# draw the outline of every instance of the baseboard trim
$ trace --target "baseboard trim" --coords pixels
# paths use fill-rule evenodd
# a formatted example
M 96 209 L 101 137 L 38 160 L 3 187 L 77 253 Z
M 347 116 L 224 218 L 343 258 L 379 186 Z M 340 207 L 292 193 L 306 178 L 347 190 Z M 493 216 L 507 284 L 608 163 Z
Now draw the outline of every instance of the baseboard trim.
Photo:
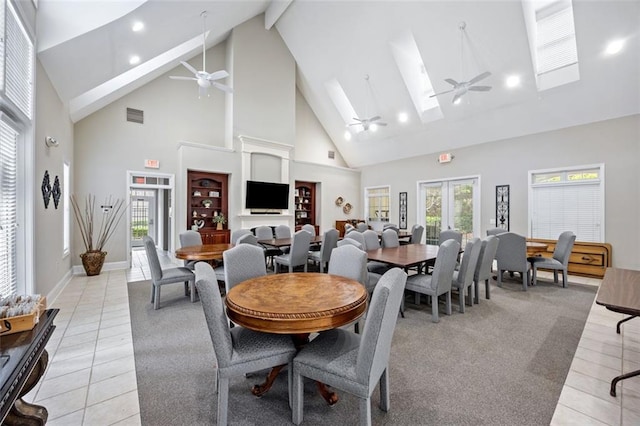
M 57 298 L 65 287 L 70 282 L 73 275 L 71 270 L 69 270 L 46 296 L 50 306 L 54 304 Z
M 103 271 L 125 270 L 129 268 L 128 261 L 120 261 L 118 262 L 109 262 L 104 264 L 102 270 Z M 74 265 L 72 269 L 73 275 L 86 275 L 84 269 L 82 265 Z

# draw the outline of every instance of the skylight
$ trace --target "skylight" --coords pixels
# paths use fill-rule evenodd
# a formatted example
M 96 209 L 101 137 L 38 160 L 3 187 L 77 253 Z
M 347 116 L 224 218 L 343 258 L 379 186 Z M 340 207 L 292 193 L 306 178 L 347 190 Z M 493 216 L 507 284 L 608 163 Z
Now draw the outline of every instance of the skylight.
M 544 90 L 579 80 L 579 74 L 577 48 L 572 4 L 571 0 L 543 1 L 535 1 L 523 0 L 523 6 L 533 61 L 535 68 L 538 90 Z
M 340 83 L 335 78 L 325 82 L 325 87 L 330 98 L 333 102 L 345 123 L 346 126 L 353 121 L 353 117 L 358 117 L 355 111 Z M 354 126 L 356 132 L 360 132 L 364 130 L 362 126 Z

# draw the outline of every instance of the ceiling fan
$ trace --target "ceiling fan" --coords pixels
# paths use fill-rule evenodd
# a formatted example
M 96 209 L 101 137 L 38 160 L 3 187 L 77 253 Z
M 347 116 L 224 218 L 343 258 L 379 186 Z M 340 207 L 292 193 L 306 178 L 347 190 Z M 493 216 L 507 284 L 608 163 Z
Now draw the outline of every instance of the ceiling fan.
M 478 75 L 467 81 L 463 81 L 459 82 L 451 78 L 443 79 L 448 83 L 452 85 L 452 89 L 433 94 L 429 97 L 434 97 L 453 92 L 454 96 L 452 100 L 452 104 L 458 104 L 461 100 L 462 96 L 466 94 L 469 91 L 478 91 L 483 92 L 491 90 L 492 86 L 477 86 L 474 84 L 490 76 L 490 72 L 486 71 Z M 463 52 L 466 23 L 462 22 L 458 25 L 461 32 L 461 69 L 463 62 Z
M 356 122 L 348 124 L 349 127 L 354 126 L 362 126 L 364 131 L 371 129 L 372 131 L 376 130 L 377 126 L 387 126 L 387 123 L 380 121 L 382 118 L 378 115 L 366 118 L 352 117 Z M 370 84 L 369 79 L 369 75 L 365 75 L 365 79 L 366 91 L 368 95 L 373 103 L 373 93 Z M 368 112 L 368 108 L 365 108 L 365 114 L 369 113 Z
M 207 13 L 208 12 L 204 11 L 200 14 L 203 18 L 203 43 L 202 47 L 203 53 L 203 60 L 202 71 L 197 70 L 187 62 L 181 60 L 181 64 L 194 74 L 194 77 L 174 76 L 168 77 L 175 80 L 191 80 L 196 81 L 199 87 L 199 97 L 205 96 L 209 96 L 208 91 L 209 87 L 214 87 L 228 93 L 233 93 L 233 89 L 227 85 L 217 82 L 217 80 L 223 79 L 229 76 L 229 73 L 225 70 L 221 70 L 211 73 L 205 72 L 206 56 L 206 49 L 205 42 L 207 34 L 205 24 Z

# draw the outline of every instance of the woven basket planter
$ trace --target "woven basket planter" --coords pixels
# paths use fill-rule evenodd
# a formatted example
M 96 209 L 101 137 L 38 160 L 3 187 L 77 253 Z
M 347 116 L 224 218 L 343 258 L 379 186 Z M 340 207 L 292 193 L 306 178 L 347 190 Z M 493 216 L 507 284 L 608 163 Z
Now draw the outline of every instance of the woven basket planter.
M 99 275 L 103 266 L 107 253 L 103 251 L 90 251 L 81 254 L 82 263 L 87 276 L 92 276 Z

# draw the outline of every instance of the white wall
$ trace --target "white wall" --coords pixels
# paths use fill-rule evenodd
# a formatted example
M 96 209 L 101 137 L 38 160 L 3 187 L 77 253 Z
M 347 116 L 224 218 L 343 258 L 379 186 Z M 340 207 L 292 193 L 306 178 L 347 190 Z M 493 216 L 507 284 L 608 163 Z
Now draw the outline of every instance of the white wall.
M 640 180 L 637 175 L 640 168 L 640 115 L 626 117 L 549 132 L 493 142 L 451 151 L 455 158 L 450 164 L 437 164 L 437 154 L 421 156 L 362 168 L 362 187 L 381 185 L 391 185 L 391 222 L 398 223 L 398 192 L 408 191 L 408 225 L 415 223 L 417 216 L 417 181 L 479 175 L 481 179 L 481 212 L 482 236 L 490 226 L 489 220 L 495 217 L 495 185 L 510 184 L 510 230 L 524 235 L 528 234 L 528 171 L 533 170 L 605 163 L 606 198 L 605 203 L 605 240 L 613 246 L 613 264 L 618 267 L 640 269 Z
M 66 161 L 73 165 L 73 155 L 74 139 L 73 124 L 69 118 L 68 109 L 63 105 L 40 63 L 36 60 L 36 71 L 35 142 L 35 168 L 34 233 L 36 237 L 35 246 L 35 287 L 37 292 L 46 295 L 68 274 L 71 266 L 71 255 L 63 255 L 63 209 L 62 198 L 59 206 L 56 210 L 52 199 L 49 204 L 49 208 L 45 209 L 40 188 L 45 170 L 49 173 L 52 186 L 57 175 L 63 188 L 63 163 Z M 55 148 L 50 148 L 45 145 L 45 136 L 55 137 L 60 145 Z M 72 218 L 72 232 L 75 224 Z

